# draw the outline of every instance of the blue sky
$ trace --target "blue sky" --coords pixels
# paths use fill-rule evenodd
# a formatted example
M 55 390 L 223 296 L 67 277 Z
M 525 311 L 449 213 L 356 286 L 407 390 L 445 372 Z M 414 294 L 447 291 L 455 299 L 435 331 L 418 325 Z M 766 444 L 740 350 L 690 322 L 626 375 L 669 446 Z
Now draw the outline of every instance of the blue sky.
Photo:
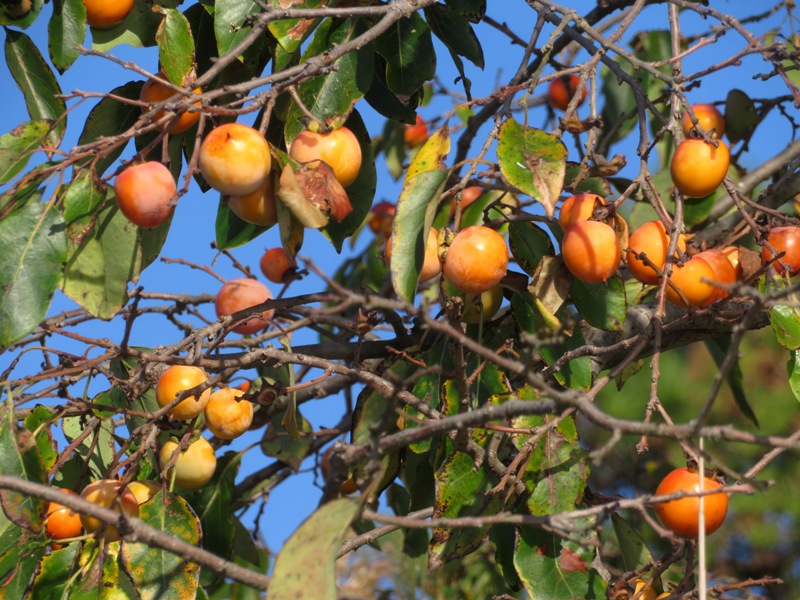
M 218 197 L 216 192 L 201 193 L 196 186 L 180 201 L 162 256 L 174 258 L 182 257 L 200 264 L 211 264 L 217 256 L 211 248 Z M 286 538 L 315 507 L 321 492 L 311 485 L 313 474 L 307 473 L 288 479 L 273 492 L 260 529 L 271 548 L 276 551 Z M 483 45 L 487 64 L 483 71 L 465 62 L 474 97 L 487 96 L 513 76 L 521 51 L 488 25 L 482 24 L 475 28 Z M 728 90 L 736 86 L 756 97 L 764 98 L 787 93 L 778 81 L 760 82 L 752 80 L 753 73 L 768 70 L 759 59 L 746 57 L 742 66 L 711 76 L 689 96 L 696 102 L 723 100 Z M 100 58 L 83 57 L 59 79 L 63 90 L 105 91 L 140 77 Z M 220 284 L 208 275 L 180 265 L 166 265 L 156 262 L 144 272 L 139 282 L 146 290 L 181 293 L 215 292 Z M 346 256 L 363 252 L 368 238 L 365 233 L 353 249 L 346 245 L 342 256 L 337 255 L 327 241 L 317 232 L 309 231 L 300 256 L 310 256 L 324 272 L 332 273 Z M 0 66 L 0 87 L 4 104 L 0 116 L 0 133 L 6 132 L 28 120 L 23 99 L 3 62 Z M 757 164 L 776 152 L 790 140 L 791 133 L 781 119 L 771 118 L 751 148 L 744 164 Z M 505 21 L 522 38 L 527 37 L 535 22 L 535 13 L 521 0 L 490 2 L 490 14 L 498 21 Z M 684 72 L 692 72 L 719 61 L 744 45 L 740 37 L 730 33 L 716 43 L 689 57 L 684 65 Z M 315 427 L 334 425 L 338 421 L 343 404 L 340 398 L 311 402 L 303 411 Z M 258 272 L 258 261 L 265 248 L 280 245 L 276 228 L 246 246 L 232 251 L 236 258 Z M 178 342 L 178 332 L 158 326 L 153 320 L 153 328 L 139 327 L 132 343 L 149 346 Z M 145 68 L 155 71 L 157 58 L 154 51 L 117 47 L 112 52 L 121 59 L 140 61 Z M 455 81 L 457 75 L 448 52 L 437 45 L 440 80 L 451 90 L 460 91 Z M 67 149 L 75 144 L 91 104 L 86 103 L 70 114 L 68 132 L 63 148 Z M 379 159 L 377 200 L 396 200 L 401 184 L 392 181 Z M 666 6 L 647 8 L 646 16 L 636 23 L 630 33 L 647 28 L 667 26 Z M 120 340 L 124 323 L 117 321 L 92 324 L 89 334 Z M 46 25 L 52 5 L 47 4 L 38 22 L 27 32 L 42 48 L 46 48 Z M 318 278 L 311 276 L 292 285 L 288 295 L 317 291 L 325 287 Z M 635 139 L 614 149 L 629 156 L 629 164 L 622 175 L 635 176 L 638 163 L 635 153 Z M 420 111 L 425 118 L 437 117 L 452 109 L 453 103 L 448 99 L 439 99 Z M 377 136 L 383 128 L 383 120 L 365 106 L 358 105 L 370 131 Z M 214 269 L 225 278 L 239 275 L 223 256 L 215 261 Z M 540 107 L 531 110 L 529 123 L 535 126 L 546 126 L 546 108 Z M 713 3 L 718 10 L 740 12 L 745 3 L 730 1 Z M 242 474 L 263 466 L 266 460 L 255 452 L 249 464 L 246 459 Z M 51 309 L 56 312 L 75 306 L 58 293 Z M 688 34 L 707 24 L 687 15 L 684 22 Z M 259 432 L 242 437 L 233 444 L 236 449 L 259 440 Z M 315 334 L 296 335 L 294 344 L 317 341 Z M 760 32 L 779 24 L 775 17 L 754 27 Z M 14 375 L 38 368 L 36 362 L 23 362 Z M 579 13 L 594 2 L 570 2 Z M 0 355 L 0 369 L 6 369 L 11 357 Z M 575 149 L 569 143 L 571 160 L 579 159 Z M 588 113 L 588 103 L 578 111 L 584 118 Z M 214 319 L 211 306 L 205 316 Z M 540 86 L 535 94 L 543 93 L 545 88 Z

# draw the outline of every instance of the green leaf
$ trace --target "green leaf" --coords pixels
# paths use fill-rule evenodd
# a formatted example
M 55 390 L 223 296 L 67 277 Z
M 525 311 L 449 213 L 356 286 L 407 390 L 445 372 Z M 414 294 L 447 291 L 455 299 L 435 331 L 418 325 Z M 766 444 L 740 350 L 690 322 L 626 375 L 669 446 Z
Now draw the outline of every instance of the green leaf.
M 509 241 L 512 254 L 522 269 L 532 276 L 544 256 L 555 254 L 551 238 L 544 230 L 532 223 L 518 221 L 509 223 Z
M 91 144 L 102 138 L 113 138 L 123 133 L 133 126 L 141 115 L 141 108 L 121 102 L 111 97 L 105 97 L 89 113 L 78 141 L 79 145 Z M 95 172 L 100 177 L 117 159 L 125 149 L 125 143 L 116 146 L 99 156 L 94 155 L 80 163 L 85 165 L 91 161 Z M 129 82 L 110 91 L 110 95 L 138 101 L 143 83 L 139 81 Z
M 611 517 L 612 523 L 622 557 L 624 567 L 627 572 L 631 572 L 652 563 L 654 558 L 647 547 L 639 531 L 632 527 L 626 520 L 619 516 L 616 512 L 612 512 Z
M 117 25 L 108 29 L 101 29 L 91 28 L 92 49 L 102 52 L 107 52 L 119 45 L 129 45 L 135 48 L 149 47 L 156 45 L 155 34 L 161 22 L 162 18 L 160 14 L 152 9 L 152 4 L 148 2 L 136 1 L 131 11 L 123 21 Z
M 737 405 L 744 415 L 757 427 L 759 426 L 758 420 L 753 410 L 750 406 L 747 400 L 743 383 L 743 374 L 738 359 L 729 370 L 726 376 L 726 380 L 730 388 L 735 401 Z M 721 337 L 707 338 L 704 341 L 718 368 L 720 368 L 726 357 L 729 351 L 731 341 L 730 336 L 723 336 Z
M 752 99 L 743 91 L 737 89 L 733 89 L 728 92 L 726 99 L 725 112 L 725 117 L 726 133 L 731 145 L 747 137 L 756 127 L 761 122 L 761 117 L 758 112 Z M 798 78 L 797 72 L 794 66 L 789 72 L 790 77 Z
M 270 21 L 268 29 L 283 50 L 290 55 L 296 52 L 318 25 L 321 19 L 278 19 Z M 317 8 L 328 0 L 306 0 L 293 3 L 293 8 L 306 8 L 310 9 Z M 285 8 L 285 2 L 281 0 L 270 0 L 269 4 L 273 9 Z
M 481 69 L 484 69 L 484 56 L 482 47 L 469 22 L 459 11 L 448 5 L 436 3 L 424 10 L 431 30 L 445 45 L 452 53 L 465 58 Z
M 412 301 L 415 294 L 420 272 L 424 259 L 425 246 L 429 232 L 438 204 L 441 191 L 448 175 L 444 162 L 449 152 L 450 144 L 449 132 L 446 127 L 436 131 L 421 148 L 409 167 L 392 224 L 392 258 L 390 266 L 392 282 L 396 292 L 408 301 Z
M 796 398 L 796 399 L 800 400 L 800 350 L 795 350 L 791 352 L 790 358 L 787 362 L 787 369 L 789 377 L 789 384 L 792 391 Z
M 0 473 L 40 484 L 47 484 L 47 471 L 35 436 L 26 429 L 17 429 L 12 403 L 10 400 L 0 407 Z M 42 528 L 47 503 L 41 499 L 6 489 L 0 489 L 0 503 L 7 518 L 15 524 L 38 533 Z
M 245 38 L 251 33 L 251 29 L 244 26 L 245 21 L 250 15 L 258 13 L 262 10 L 258 3 L 251 0 L 215 0 L 214 5 L 214 27 L 217 43 L 217 50 L 220 57 L 225 56 Z
M 778 343 L 787 349 L 792 351 L 800 349 L 800 310 L 792 306 L 782 305 L 775 305 L 769 312 L 770 321 Z
M 335 61 L 328 72 L 316 76 L 301 83 L 297 87 L 298 95 L 305 106 L 316 119 L 325 122 L 348 115 L 357 101 L 364 97 L 371 84 L 374 61 L 373 51 L 368 45 L 360 50 L 350 52 Z M 321 24 L 303 55 L 304 62 L 329 51 L 331 47 L 349 42 L 365 31 L 362 19 L 333 20 L 329 19 Z M 306 128 L 307 117 L 293 102 L 287 113 L 285 135 L 287 148 L 296 136 Z
M 601 92 L 605 102 L 602 111 L 603 130 L 598 139 L 606 139 L 605 146 L 600 149 L 602 155 L 606 153 L 608 148 L 615 142 L 627 136 L 636 124 L 636 100 L 633 89 L 630 85 L 620 80 L 607 66 L 601 68 L 602 85 Z M 625 73 L 632 73 L 634 69 L 627 60 L 617 57 L 615 61 Z
M 313 439 L 309 436 L 290 437 L 282 423 L 282 415 L 275 415 L 272 419 L 265 432 L 261 444 L 261 448 L 265 455 L 273 457 L 285 463 L 297 472 L 302 462 L 308 454 Z M 313 429 L 311 425 L 298 411 L 297 421 L 299 432 L 310 433 Z
M 372 82 L 365 96 L 366 102 L 380 114 L 390 120 L 385 127 L 393 126 L 398 128 L 400 132 L 398 143 L 401 143 L 400 149 L 405 153 L 406 148 L 402 133 L 403 129 L 402 125 L 392 121 L 399 121 L 405 123 L 414 123 L 416 111 L 421 94 L 417 93 L 407 98 L 399 98 L 389 88 L 386 79 L 387 62 L 382 56 L 376 54 L 375 58 Z M 392 175 L 396 180 L 400 177 L 392 169 Z M 383 143 L 386 144 L 386 134 L 385 129 Z
M 624 285 L 621 278 L 615 275 L 606 282 L 595 284 L 585 283 L 576 278 L 573 279 L 570 295 L 577 309 L 582 317 L 593 326 L 606 331 L 622 332 L 627 312 L 627 306 Z
M 53 551 L 42 559 L 31 585 L 30 600 L 50 600 L 64 597 L 66 589 L 80 544 L 76 543 L 71 543 L 59 549 Z
M 12 525 L 0 534 L 0 580 L 3 584 L 0 588 L 0 600 L 17 600 L 27 597 L 25 593 L 30 581 L 46 551 L 46 546 L 39 537 L 34 535 L 30 530 Z
M 62 187 L 63 195 L 61 199 L 61 207 L 67 226 L 67 233 L 71 241 L 77 245 L 81 244 L 85 236 L 89 234 L 95 222 L 96 217 L 95 212 L 105 199 L 107 189 L 98 185 L 90 170 L 84 169 L 77 173 L 70 184 Z
M 76 447 L 75 452 L 87 462 L 92 479 L 102 479 L 106 477 L 109 467 L 113 463 L 116 450 L 113 437 L 113 426 L 110 420 L 100 421 L 92 433 L 84 438 Z M 86 427 L 86 417 L 63 417 L 61 423 L 63 432 L 67 440 L 71 442 L 79 437 L 84 431 Z
M 119 561 L 117 561 L 118 543 L 110 550 L 109 554 L 97 552 L 95 545 L 91 543 L 83 546 L 78 562 L 82 565 L 80 576 L 74 579 L 69 590 L 69 600 L 139 600 L 144 596 L 139 596 L 133 582 L 127 573 L 121 570 Z
M 534 128 L 519 124 L 512 119 L 507 119 L 500 128 L 497 153 L 501 173 L 515 186 L 541 203 L 547 215 L 552 217 L 554 209 L 563 188 L 566 165 L 567 149 L 561 140 L 555 136 Z
M 42 145 L 52 126 L 52 121 L 29 121 L 17 127 L 12 131 L 0 137 L 0 184 L 8 182 L 24 169 L 32 154 Z
M 514 558 L 514 564 L 518 574 L 531 598 L 546 598 L 550 600 L 573 600 L 577 598 L 585 600 L 600 600 L 606 598 L 604 581 L 596 570 L 589 568 L 589 562 L 579 551 L 569 546 L 559 537 L 534 528 L 522 528 Z
M 80 47 L 83 43 L 86 33 L 86 8 L 83 0 L 53 0 L 53 14 L 48 25 L 49 51 L 52 63 L 60 73 L 64 73 L 75 61 L 80 54 Z
M 352 521 L 359 512 L 359 503 L 353 500 L 344 498 L 334 500 L 322 506 L 307 519 L 292 535 L 286 542 L 276 559 L 268 594 L 272 598 L 304 598 L 312 589 L 314 597 L 319 600 L 336 600 L 337 596 L 335 561 L 337 552 Z
M 590 168 L 588 173 L 584 172 L 581 164 L 569 161 L 566 164 L 564 189 L 569 191 L 574 194 L 583 193 L 593 193 L 603 197 L 610 195 L 611 191 L 609 183 L 605 177 L 593 175 L 594 170 Z
M 66 105 L 64 99 L 60 97 L 61 91 L 55 76 L 33 41 L 25 34 L 6 28 L 5 56 L 7 65 L 15 81 L 24 95 L 28 112 L 32 120 L 50 120 L 54 122 L 54 126 L 47 136 L 48 145 L 56 149 L 60 143 L 66 128 Z
M 138 236 L 139 228 L 131 223 L 119 210 L 116 202 L 110 200 L 99 214 L 94 227 L 79 246 L 71 243 L 61 286 L 63 292 L 92 314 L 100 318 L 109 319 L 128 302 L 128 282 L 135 281 L 139 274 L 141 257 L 141 250 Z
M 219 250 L 223 250 L 241 246 L 251 241 L 266 231 L 270 228 L 256 225 L 245 221 L 240 218 L 229 208 L 225 202 L 220 201 L 216 217 L 215 225 L 216 243 Z
M 36 406 L 26 416 L 24 420 L 25 429 L 34 435 L 46 473 L 54 466 L 57 460 L 58 456 L 57 446 L 53 438 L 51 430 L 51 425 L 55 420 L 54 415 L 49 408 L 42 406 Z
M 375 41 L 375 50 L 386 60 L 386 82 L 390 90 L 398 96 L 407 96 L 412 94 L 427 81 L 434 78 L 436 71 L 436 56 L 428 26 L 418 13 L 414 13 L 407 18 L 398 20 Z
M 9 215 L 0 225 L 0 245 L 4 250 L 4 257 L 0 264 L 0 348 L 5 347 L 31 332 L 45 316 L 53 294 L 61 277 L 60 267 L 66 258 L 66 248 L 63 219 L 53 205 L 32 201 Z
M 436 473 L 435 478 L 436 499 L 434 505 L 434 518 L 447 517 L 490 515 L 501 511 L 503 501 L 502 494 L 489 494 L 489 489 L 493 486 L 493 482 L 488 476 L 485 468 L 475 469 L 475 462 L 469 454 L 456 451 L 447 457 Z M 428 569 L 433 570 L 449 562 L 463 557 L 473 552 L 482 544 L 489 529 L 488 525 L 483 527 L 451 529 L 435 528 L 430 541 L 428 560 Z
M 189 23 L 185 16 L 174 8 L 163 8 L 162 11 L 164 18 L 155 34 L 159 49 L 159 65 L 171 82 L 177 85 L 183 85 L 185 76 L 189 73 L 194 65 L 194 41 Z
M 145 543 L 126 543 L 122 545 L 121 556 L 123 564 L 133 580 L 142 600 L 179 600 L 195 597 L 199 586 L 199 566 L 163 549 L 151 547 Z M 140 506 L 140 519 L 155 529 L 168 534 L 192 545 L 199 545 L 201 536 L 199 519 L 187 502 L 181 497 L 172 493 L 158 492 L 150 501 Z
M 552 431 L 537 444 L 527 464 L 524 482 L 530 493 L 527 503 L 528 509 L 533 516 L 540 516 L 573 510 L 582 500 L 589 473 L 588 455 L 581 447 L 577 440 L 577 435 L 570 431 L 568 425 L 574 427 L 574 423 L 563 422 L 557 431 Z

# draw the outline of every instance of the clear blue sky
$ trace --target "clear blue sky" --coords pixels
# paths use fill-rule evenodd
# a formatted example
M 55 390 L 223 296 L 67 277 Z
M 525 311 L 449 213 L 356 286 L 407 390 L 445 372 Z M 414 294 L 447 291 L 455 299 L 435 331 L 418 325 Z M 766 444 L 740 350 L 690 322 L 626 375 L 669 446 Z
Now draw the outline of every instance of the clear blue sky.
M 210 264 L 216 257 L 209 244 L 214 238 L 214 225 L 218 196 L 216 192 L 201 193 L 195 186 L 179 203 L 162 256 L 174 258 L 182 257 L 200 264 Z M 286 480 L 271 496 L 260 528 L 271 548 L 277 551 L 286 538 L 317 505 L 321 491 L 311 486 L 312 473 Z M 475 98 L 488 95 L 512 76 L 521 53 L 491 27 L 481 24 L 476 29 L 483 45 L 487 65 L 484 72 L 465 62 Z M 757 98 L 786 93 L 776 81 L 753 82 L 753 70 L 766 71 L 766 67 L 756 58 L 745 58 L 743 66 L 709 77 L 690 97 L 696 102 L 723 100 L 728 90 L 736 86 Z M 59 79 L 64 93 L 76 89 L 102 92 L 139 77 L 101 58 L 82 58 Z M 209 276 L 179 265 L 166 265 L 156 262 L 144 272 L 139 282 L 146 290 L 182 293 L 214 292 L 220 284 Z M 0 91 L 3 97 L 3 109 L 0 113 L 0 133 L 5 133 L 28 119 L 22 96 L 4 63 L 0 67 Z M 308 231 L 301 255 L 311 257 L 326 273 L 332 273 L 346 256 L 364 251 L 366 234 L 352 250 L 346 245 L 341 257 L 336 255 L 329 243 L 317 232 Z M 521 0 L 489 2 L 490 14 L 499 21 L 506 21 L 523 40 L 534 27 L 535 13 Z M 756 164 L 778 151 L 791 137 L 786 125 L 776 118 L 769 121 L 744 163 Z M 742 38 L 730 33 L 718 42 L 686 60 L 684 71 L 691 72 L 712 64 L 743 46 Z M 306 405 L 303 412 L 315 427 L 334 425 L 338 421 L 342 406 L 341 399 L 327 399 Z M 258 261 L 264 249 L 280 244 L 276 228 L 246 246 L 234 250 L 235 257 L 258 273 Z M 179 340 L 177 331 L 153 323 L 152 329 L 138 328 L 133 343 L 148 346 L 175 343 Z M 153 49 L 145 50 L 117 47 L 112 51 L 118 58 L 135 60 L 150 70 L 156 70 L 156 55 Z M 401 185 L 392 181 L 379 159 L 377 200 L 396 200 Z M 454 81 L 457 76 L 448 52 L 437 44 L 440 80 L 452 90 L 460 91 Z M 666 6 L 647 8 L 647 18 L 638 20 L 631 33 L 647 28 L 667 27 Z M 90 105 L 78 107 L 70 116 L 68 133 L 62 148 L 67 149 L 75 144 Z M 119 341 L 123 330 L 122 321 L 92 324 L 89 334 Z M 37 23 L 27 33 L 46 50 L 46 24 L 53 6 L 48 3 Z M 325 286 L 314 276 L 292 285 L 289 295 L 318 291 Z M 371 133 L 377 135 L 382 131 L 383 120 L 362 103 L 359 107 Z M 629 156 L 629 165 L 623 175 L 633 176 L 638 163 L 633 140 L 614 149 Z M 452 109 L 450 100 L 438 100 L 420 111 L 425 118 L 438 116 Z M 713 3 L 718 10 L 736 13 L 747 10 L 748 3 L 729 0 Z M 242 474 L 268 463 L 256 450 L 248 454 Z M 213 268 L 225 278 L 238 275 L 225 258 L 219 258 Z M 72 302 L 57 293 L 51 309 L 55 312 L 74 307 Z M 545 125 L 545 108 L 536 108 L 531 112 L 530 125 Z M 259 432 L 242 437 L 233 444 L 236 449 L 259 440 Z M 15 370 L 16 376 L 38 368 L 37 361 L 29 362 Z M 297 335 L 294 344 L 316 342 L 316 335 Z M 698 30 L 699 20 L 687 18 L 684 22 L 688 33 Z M 569 3 L 580 12 L 595 3 L 582 1 Z M 12 357 L 0 355 L 0 369 L 5 369 Z M 577 160 L 577 154 L 568 141 L 571 159 Z M 578 111 L 584 117 L 588 112 L 588 103 Z M 757 25 L 759 33 L 767 30 L 767 23 Z M 773 18 L 769 25 L 776 27 L 779 22 Z M 211 306 L 206 315 L 213 320 Z

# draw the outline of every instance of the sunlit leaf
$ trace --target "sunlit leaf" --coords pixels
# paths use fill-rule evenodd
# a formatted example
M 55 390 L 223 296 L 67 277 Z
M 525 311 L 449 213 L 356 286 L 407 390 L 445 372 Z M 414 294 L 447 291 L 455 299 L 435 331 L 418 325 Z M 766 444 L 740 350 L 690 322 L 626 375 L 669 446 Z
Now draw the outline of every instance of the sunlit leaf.
M 509 118 L 503 124 L 500 130 L 497 153 L 501 173 L 515 186 L 542 204 L 548 216 L 552 216 L 557 201 L 563 188 L 566 164 L 567 150 L 562 141 L 557 137 L 537 129 L 522 125 Z
M 183 14 L 174 8 L 163 8 L 162 12 L 164 17 L 156 33 L 156 38 L 159 49 L 159 65 L 171 82 L 177 85 L 183 85 L 185 76 L 189 73 L 194 64 L 194 42 L 189 22 Z
M 10 132 L 0 137 L 0 184 L 10 181 L 25 167 L 31 156 L 42 144 L 52 126 L 52 121 L 30 121 L 19 126 Z
M 80 48 L 86 35 L 86 9 L 83 0 L 53 0 L 53 15 L 48 24 L 49 51 L 52 63 L 61 74 L 71 66 L 80 54 Z

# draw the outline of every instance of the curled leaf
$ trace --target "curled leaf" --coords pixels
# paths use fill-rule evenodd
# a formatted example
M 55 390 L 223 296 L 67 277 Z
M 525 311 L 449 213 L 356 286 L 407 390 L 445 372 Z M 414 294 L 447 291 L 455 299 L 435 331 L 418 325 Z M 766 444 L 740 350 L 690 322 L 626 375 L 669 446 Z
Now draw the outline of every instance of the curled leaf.
M 283 170 L 280 177 L 277 197 L 290 211 L 302 225 L 309 228 L 318 229 L 325 226 L 329 219 L 327 214 L 309 202 L 291 165 L 286 165 Z
M 343 219 L 352 212 L 353 208 L 347 193 L 336 178 L 331 167 L 326 162 L 320 162 L 314 169 L 302 169 L 294 174 L 303 193 L 308 201 L 319 210 L 333 218 L 337 223 L 341 223 Z

